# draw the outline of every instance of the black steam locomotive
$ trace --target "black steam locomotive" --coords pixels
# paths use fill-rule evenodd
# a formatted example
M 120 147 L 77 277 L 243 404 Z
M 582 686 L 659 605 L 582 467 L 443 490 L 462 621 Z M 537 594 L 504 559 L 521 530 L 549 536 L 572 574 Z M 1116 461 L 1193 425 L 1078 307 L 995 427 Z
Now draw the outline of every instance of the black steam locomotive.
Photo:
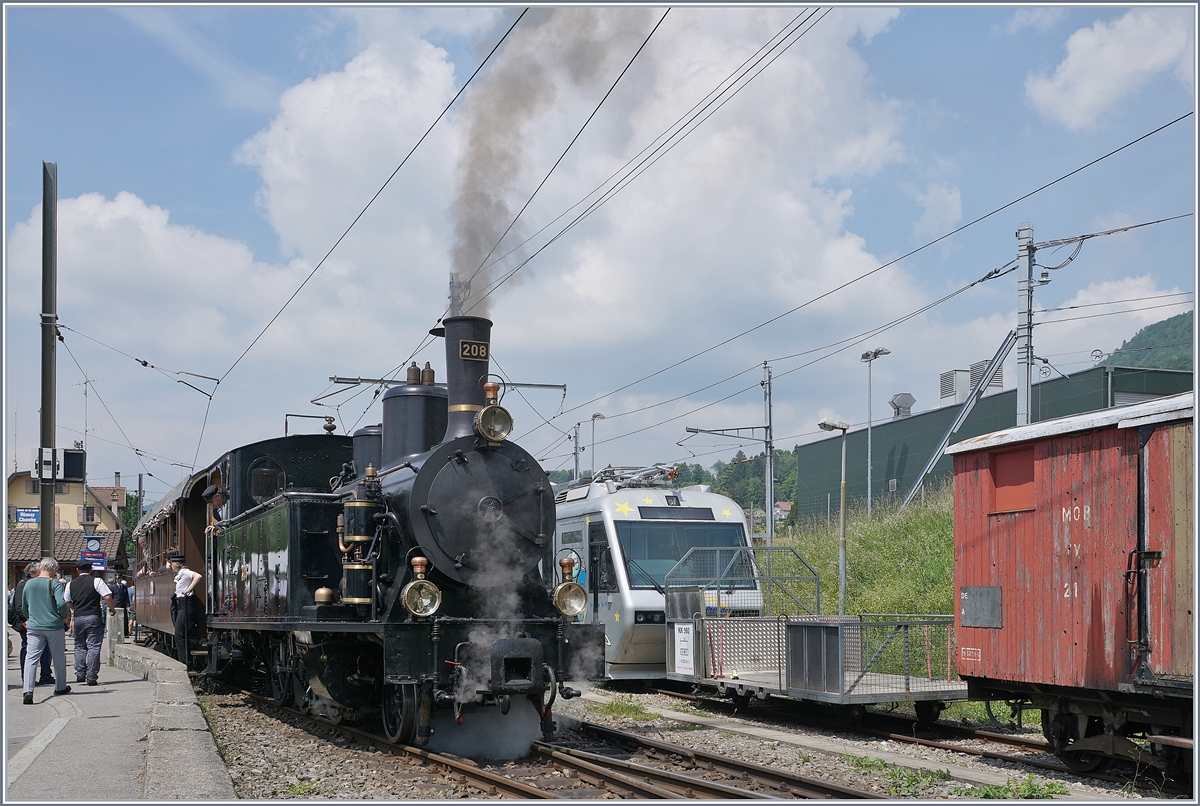
M 603 626 L 578 622 L 587 598 L 570 563 L 554 564 L 555 505 L 548 476 L 530 454 L 507 439 L 513 424 L 489 375 L 490 320 L 466 316 L 449 318 L 432 333 L 446 337 L 447 386 L 435 385 L 432 369 L 409 368 L 406 385 L 391 387 L 383 397 L 383 424 L 360 429 L 352 438 L 331 434 L 282 437 L 236 448 L 180 485 L 146 516 L 136 532 L 144 571 L 136 581 L 138 622 L 169 650 L 175 647 L 168 600 L 173 590 L 171 571 L 152 571 L 166 554 L 182 553 L 192 567 L 205 573 L 206 624 L 189 643 L 191 653 L 214 675 L 258 673 L 276 703 L 291 703 L 336 722 L 377 711 L 391 741 L 427 743 L 434 708 L 452 708 L 461 723 L 465 707 L 494 706 L 507 715 L 514 699 L 527 698 L 538 712 L 544 735 L 554 731 L 551 707 L 556 696 L 578 696 L 565 682 L 603 676 Z M 201 495 L 212 484 L 223 488 L 228 499 L 214 512 Z

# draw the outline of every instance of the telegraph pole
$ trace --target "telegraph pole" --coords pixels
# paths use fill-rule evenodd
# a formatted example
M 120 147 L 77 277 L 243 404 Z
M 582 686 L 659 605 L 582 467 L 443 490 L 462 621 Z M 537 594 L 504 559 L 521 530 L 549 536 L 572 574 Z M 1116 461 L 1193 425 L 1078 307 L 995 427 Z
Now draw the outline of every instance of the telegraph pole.
M 577 422 L 574 426 L 574 473 L 573 482 L 578 482 L 580 477 L 580 456 L 579 433 L 581 423 Z
M 1018 290 L 1017 329 L 1016 426 L 1026 425 L 1030 423 L 1033 352 L 1032 339 L 1032 296 L 1034 284 L 1032 274 L 1035 251 L 1032 226 L 1027 222 L 1023 222 L 1016 233 L 1018 240 Z
M 40 438 L 41 455 L 39 459 L 40 495 L 40 557 L 54 557 L 54 548 L 56 520 L 54 502 L 57 471 L 54 460 L 54 451 L 56 432 L 56 337 L 57 333 L 56 294 L 57 254 L 57 164 L 43 162 L 42 303 L 41 322 L 42 340 Z M 48 451 L 50 472 L 47 479 L 45 456 Z
M 685 426 L 685 432 L 692 434 L 701 433 L 763 442 L 766 461 L 766 478 L 765 493 L 767 501 L 766 514 L 766 538 L 768 546 L 772 546 L 774 538 L 774 515 L 773 511 L 774 481 L 773 451 L 772 402 L 772 373 L 768 362 L 763 362 L 765 380 L 760 383 L 764 387 L 766 415 L 766 424 L 762 426 L 754 426 L 720 429 L 701 429 Z M 753 437 L 754 432 L 760 429 L 764 430 L 764 438 Z M 751 502 L 751 532 L 753 532 L 753 502 Z M 746 430 L 750 432 L 749 436 L 745 435 Z M 768 554 L 768 565 L 771 556 Z
M 772 372 L 768 363 L 763 361 L 764 379 L 762 383 L 764 390 L 765 420 L 765 438 L 766 476 L 765 480 L 766 502 L 766 523 L 767 545 L 773 546 L 775 530 L 774 508 L 774 484 L 772 408 Z

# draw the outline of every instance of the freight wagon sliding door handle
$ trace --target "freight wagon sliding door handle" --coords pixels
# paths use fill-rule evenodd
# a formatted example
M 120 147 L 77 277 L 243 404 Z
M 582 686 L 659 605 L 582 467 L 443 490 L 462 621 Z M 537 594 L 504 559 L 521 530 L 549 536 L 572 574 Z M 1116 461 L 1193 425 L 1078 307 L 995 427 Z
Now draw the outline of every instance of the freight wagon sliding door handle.
M 1133 584 L 1136 574 L 1144 567 L 1143 563 L 1161 561 L 1163 553 L 1159 550 L 1144 550 L 1140 551 L 1135 549 L 1130 551 L 1125 574 L 1125 579 L 1127 584 Z M 1135 555 L 1139 561 L 1139 567 L 1135 569 L 1134 565 Z

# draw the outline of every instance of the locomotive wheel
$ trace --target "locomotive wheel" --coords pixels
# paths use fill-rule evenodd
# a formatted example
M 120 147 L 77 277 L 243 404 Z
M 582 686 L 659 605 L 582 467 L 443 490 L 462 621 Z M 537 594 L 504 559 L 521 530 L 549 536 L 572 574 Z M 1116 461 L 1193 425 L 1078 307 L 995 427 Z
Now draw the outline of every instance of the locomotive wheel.
M 399 744 L 410 744 L 415 736 L 417 717 L 417 686 L 413 684 L 398 684 L 384 683 L 381 707 L 381 716 L 384 733 L 389 741 Z
M 292 678 L 289 659 L 288 646 L 286 640 L 272 641 L 269 648 L 268 673 L 270 684 L 272 702 L 281 707 L 289 705 L 293 697 Z
M 294 702 L 298 710 L 302 713 L 307 715 L 311 711 L 314 700 L 314 695 L 305 673 L 302 669 L 293 674 L 291 680 Z

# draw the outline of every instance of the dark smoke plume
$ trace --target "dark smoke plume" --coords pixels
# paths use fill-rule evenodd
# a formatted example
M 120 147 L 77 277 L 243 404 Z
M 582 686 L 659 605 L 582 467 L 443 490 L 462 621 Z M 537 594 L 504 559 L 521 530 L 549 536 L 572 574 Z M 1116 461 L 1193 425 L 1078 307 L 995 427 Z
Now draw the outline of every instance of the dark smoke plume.
M 461 312 L 487 317 L 489 298 L 482 299 L 496 272 L 485 269 L 475 274 L 528 197 L 541 178 L 529 176 L 532 161 L 526 147 L 534 121 L 552 107 L 560 88 L 588 89 L 616 76 L 611 57 L 636 45 L 632 35 L 644 36 L 648 9 L 532 9 L 514 31 L 498 61 L 464 106 L 465 142 L 457 167 L 456 194 L 451 206 L 455 238 L 451 253 L 451 282 L 471 281 L 469 291 L 463 290 Z M 491 254 L 490 262 L 517 241 L 518 224 L 507 236 L 505 245 Z M 536 161 L 548 168 L 554 157 Z

